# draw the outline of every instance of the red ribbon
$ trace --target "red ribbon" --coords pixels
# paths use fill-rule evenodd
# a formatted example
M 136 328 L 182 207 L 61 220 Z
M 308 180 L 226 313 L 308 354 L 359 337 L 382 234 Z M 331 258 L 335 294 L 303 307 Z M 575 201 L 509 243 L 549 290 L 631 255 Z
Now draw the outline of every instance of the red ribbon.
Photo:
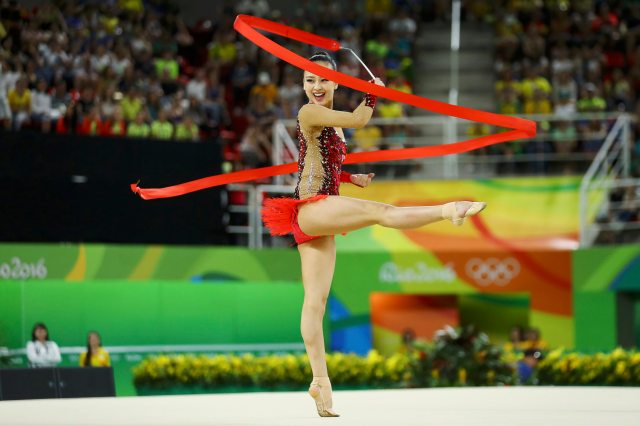
M 462 153 L 491 145 L 536 136 L 536 125 L 533 121 L 452 105 L 387 88 L 359 79 L 325 67 L 301 57 L 261 34 L 258 29 L 331 51 L 337 51 L 341 47 L 338 41 L 327 38 L 264 19 L 246 15 L 238 15 L 234 23 L 234 28 L 255 44 L 279 58 L 297 67 L 353 89 L 441 114 L 511 129 L 508 131 L 450 144 L 390 150 L 382 150 L 349 154 L 344 163 L 351 164 L 420 158 Z M 280 175 L 294 173 L 297 169 L 296 162 L 281 165 L 247 170 L 208 177 L 165 188 L 140 188 L 137 183 L 131 185 L 132 191 L 139 194 L 143 199 L 169 198 L 211 187 L 233 183 L 245 182 Z

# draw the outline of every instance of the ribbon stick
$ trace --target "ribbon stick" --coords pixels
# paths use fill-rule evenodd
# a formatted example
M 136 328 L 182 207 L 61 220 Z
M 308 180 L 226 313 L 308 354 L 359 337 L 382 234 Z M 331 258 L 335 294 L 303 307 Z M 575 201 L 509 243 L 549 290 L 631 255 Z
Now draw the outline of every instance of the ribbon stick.
M 273 41 L 259 32 L 259 30 L 278 35 L 331 51 L 343 49 L 338 41 L 317 35 L 264 19 L 246 15 L 238 15 L 234 23 L 234 29 L 261 48 L 292 65 L 353 89 L 437 113 L 509 129 L 508 131 L 450 144 L 390 150 L 382 150 L 349 154 L 343 164 L 352 164 L 422 158 L 463 153 L 491 145 L 536 136 L 536 125 L 533 121 L 452 105 L 387 88 L 356 78 L 307 60 Z M 173 197 L 216 186 L 247 181 L 296 172 L 297 168 L 296 162 L 282 165 L 273 166 L 208 177 L 165 188 L 140 188 L 137 183 L 131 185 L 132 191 L 138 194 L 144 199 L 164 198 Z

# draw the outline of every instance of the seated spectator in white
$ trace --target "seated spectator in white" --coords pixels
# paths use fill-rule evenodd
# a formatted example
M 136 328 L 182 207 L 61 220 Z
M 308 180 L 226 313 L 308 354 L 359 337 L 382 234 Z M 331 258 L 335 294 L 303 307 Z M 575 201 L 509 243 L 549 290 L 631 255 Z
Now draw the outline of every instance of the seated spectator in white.
M 12 115 L 7 96 L 8 92 L 8 87 L 9 79 L 7 78 L 8 74 L 7 64 L 3 61 L 0 60 L 0 128 L 8 127 L 11 120 Z
M 126 69 L 132 66 L 128 50 L 122 45 L 115 49 L 115 57 L 112 58 L 110 65 L 111 70 L 113 71 L 118 78 L 122 77 L 124 74 Z
M 560 98 L 566 98 L 570 103 L 574 103 L 577 101 L 578 95 L 577 85 L 575 81 L 571 76 L 569 72 L 565 71 L 559 73 L 553 82 L 553 99 L 554 103 L 559 102 Z
M 204 69 L 199 69 L 196 73 L 194 77 L 187 84 L 185 89 L 187 98 L 193 98 L 201 103 L 205 101 L 207 89 L 207 82 L 205 78 L 205 73 Z
M 47 133 L 50 131 L 52 104 L 52 99 L 47 90 L 47 85 L 46 81 L 41 79 L 37 83 L 36 90 L 32 92 L 31 99 L 31 120 L 36 125 L 40 125 L 42 132 Z
M 55 121 L 64 116 L 67 109 L 71 103 L 72 99 L 71 95 L 68 91 L 66 82 L 63 80 L 59 80 L 56 84 L 52 94 L 51 103 L 52 101 L 51 119 Z
M 566 93 L 561 93 L 560 97 L 556 101 L 554 108 L 554 114 L 562 116 L 567 117 L 571 116 L 576 113 L 576 105 L 573 101 L 572 103 L 571 100 Z
M 61 362 L 61 356 L 59 348 L 57 344 L 49 339 L 48 329 L 44 323 L 36 323 L 33 328 L 32 333 L 32 340 L 27 343 L 26 349 L 29 366 L 34 368 L 43 367 L 53 367 Z
M 95 53 L 91 57 L 91 67 L 94 72 L 101 74 L 105 69 L 111 65 L 112 59 L 110 54 L 106 49 L 104 45 L 100 44 L 96 47 Z

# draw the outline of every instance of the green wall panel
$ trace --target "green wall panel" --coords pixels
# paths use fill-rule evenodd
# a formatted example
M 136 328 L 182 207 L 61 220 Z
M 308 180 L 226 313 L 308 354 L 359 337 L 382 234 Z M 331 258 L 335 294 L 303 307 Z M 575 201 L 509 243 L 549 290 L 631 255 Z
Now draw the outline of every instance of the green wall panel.
M 616 346 L 617 339 L 616 332 L 616 294 L 612 292 L 605 293 L 595 292 L 579 292 L 574 294 L 574 308 L 576 336 L 575 335 L 576 348 L 582 351 L 590 352 L 610 350 Z

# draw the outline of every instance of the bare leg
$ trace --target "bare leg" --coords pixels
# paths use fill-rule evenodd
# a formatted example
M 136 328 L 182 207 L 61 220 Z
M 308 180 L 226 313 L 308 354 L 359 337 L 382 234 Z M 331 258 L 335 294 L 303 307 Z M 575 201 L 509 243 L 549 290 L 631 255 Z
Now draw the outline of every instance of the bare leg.
M 318 413 L 322 416 L 332 416 L 336 414 L 332 411 L 331 387 L 326 364 L 325 349 L 322 324 L 334 271 L 336 252 L 334 239 L 331 235 L 307 242 L 298 246 L 301 259 L 304 299 L 301 320 L 301 331 L 313 374 L 313 380 L 309 392 L 316 402 Z
M 331 196 L 323 200 L 302 205 L 299 210 L 298 219 L 301 230 L 309 235 L 332 235 L 340 233 L 353 231 L 364 227 L 376 224 L 386 227 L 400 229 L 415 228 L 443 220 L 448 218 L 457 225 L 462 224 L 462 220 L 465 216 L 479 213 L 485 207 L 485 203 L 473 203 L 465 201 L 434 206 L 399 207 L 371 201 L 339 196 Z

